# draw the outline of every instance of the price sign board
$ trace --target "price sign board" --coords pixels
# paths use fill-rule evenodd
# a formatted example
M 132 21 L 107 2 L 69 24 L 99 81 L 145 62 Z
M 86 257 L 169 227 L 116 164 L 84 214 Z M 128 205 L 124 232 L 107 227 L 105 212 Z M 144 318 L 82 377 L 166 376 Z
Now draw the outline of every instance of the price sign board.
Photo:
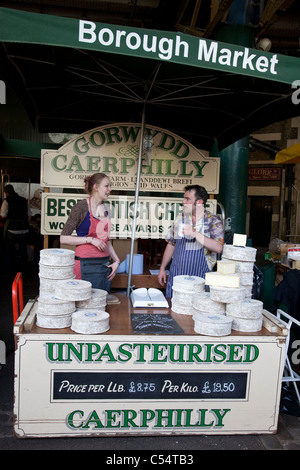
M 114 334 L 113 325 L 111 332 L 99 335 L 81 335 L 68 333 L 68 329 L 42 334 L 42 330 L 17 333 L 17 348 L 15 358 L 15 433 L 18 437 L 143 435 L 160 433 L 177 434 L 232 434 L 275 433 L 277 428 L 282 373 L 285 355 L 285 337 L 281 334 L 239 334 L 220 337 L 197 335 L 154 335 Z

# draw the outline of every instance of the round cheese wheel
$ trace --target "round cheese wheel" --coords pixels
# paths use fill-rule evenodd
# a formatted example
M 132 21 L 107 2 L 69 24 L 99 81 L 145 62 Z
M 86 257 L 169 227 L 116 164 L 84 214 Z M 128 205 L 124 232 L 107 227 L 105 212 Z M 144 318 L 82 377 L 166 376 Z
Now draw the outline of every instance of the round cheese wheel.
M 214 286 L 210 286 L 210 297 L 211 299 L 219 302 L 228 303 L 235 303 L 244 300 L 246 294 L 245 287 L 233 288 Z
M 39 273 L 41 277 L 51 279 L 67 279 L 72 278 L 73 275 L 74 265 L 64 266 L 50 266 L 39 263 Z
M 214 314 L 224 315 L 225 313 L 226 308 L 226 304 L 212 300 L 209 292 L 204 292 L 199 294 L 195 294 L 192 299 L 192 305 L 194 309 L 195 312 L 201 312 L 209 314 L 216 313 Z
M 174 301 L 174 299 L 171 299 L 171 310 L 175 313 L 185 315 L 193 315 L 194 313 L 193 309 L 191 305 L 186 305 L 182 303 L 177 303 L 179 302 Z
M 234 260 L 235 264 L 235 272 L 238 273 L 248 272 L 249 273 L 253 273 L 254 266 L 254 262 L 242 261 L 240 261 Z M 232 259 L 228 258 L 225 257 L 223 253 L 222 256 L 222 261 L 233 261 Z
M 51 248 L 49 249 L 44 249 L 40 250 L 40 262 L 45 265 L 56 266 L 66 266 L 75 264 L 75 252 L 72 250 L 56 248 Z
M 62 281 L 59 279 L 51 279 L 42 277 L 39 273 L 39 295 L 54 294 L 55 294 L 55 291 L 57 283 Z M 74 279 L 74 275 L 73 277 L 69 279 L 69 281 L 73 281 Z M 64 300 L 65 298 L 66 297 L 61 298 Z
M 262 329 L 263 317 L 255 319 L 245 318 L 240 318 L 234 317 L 230 315 L 227 315 L 227 317 L 232 319 L 232 329 L 236 331 L 247 332 L 257 332 L 261 330 Z
M 58 299 L 55 295 L 49 294 L 43 294 L 45 295 L 39 296 L 37 304 L 38 308 L 38 313 L 49 316 L 52 315 L 60 316 L 61 315 L 69 315 L 76 310 L 76 306 L 74 301 Z
M 244 299 L 244 302 L 235 303 L 231 303 L 226 305 L 226 314 L 236 318 L 255 319 L 261 318 L 263 310 L 263 304 L 260 300 L 252 299 Z
M 256 259 L 256 255 L 257 249 L 255 248 L 244 246 L 246 247 L 238 247 L 233 245 L 225 244 L 223 247 L 223 256 L 232 260 L 241 261 L 254 262 Z
M 76 302 L 76 308 L 79 309 L 91 308 L 92 309 L 97 308 L 101 310 L 106 306 L 107 302 L 107 298 L 108 294 L 106 290 L 92 288 L 91 291 L 91 297 L 85 300 L 77 301 Z
M 36 325 L 42 328 L 54 329 L 67 328 L 71 326 L 72 316 L 72 314 L 68 315 L 59 316 L 49 315 L 45 315 L 38 313 L 37 312 L 36 321 Z
M 244 273 L 239 273 L 240 279 L 240 283 L 242 286 L 249 285 L 253 285 L 253 272 L 242 272 Z
M 177 303 L 180 303 L 186 305 L 191 305 L 193 297 L 193 295 L 189 292 L 183 292 L 182 290 L 178 290 L 178 288 L 173 287 L 172 292 L 172 300 Z
M 174 277 L 173 282 L 173 288 L 180 290 L 183 292 L 195 292 L 204 290 L 205 282 L 203 278 L 195 276 L 183 275 L 179 275 Z
M 83 310 L 78 310 L 72 314 L 72 320 L 71 329 L 76 332 L 82 334 L 99 334 L 108 331 L 110 327 L 109 322 L 110 317 L 108 313 L 104 311 L 94 309 L 85 309 Z
M 245 286 L 241 286 L 245 289 L 245 298 L 247 298 L 251 299 L 252 297 L 252 291 L 253 285 L 243 285 Z
M 86 300 L 91 297 L 92 284 L 87 281 L 74 279 L 72 280 L 61 280 L 56 282 L 55 289 L 55 296 L 62 299 L 75 300 L 73 301 Z
M 206 315 L 201 314 L 197 314 L 193 316 L 194 322 L 194 328 L 195 332 L 200 334 L 212 336 L 225 336 L 231 334 L 232 319 L 224 315 L 218 315 L 214 314 Z

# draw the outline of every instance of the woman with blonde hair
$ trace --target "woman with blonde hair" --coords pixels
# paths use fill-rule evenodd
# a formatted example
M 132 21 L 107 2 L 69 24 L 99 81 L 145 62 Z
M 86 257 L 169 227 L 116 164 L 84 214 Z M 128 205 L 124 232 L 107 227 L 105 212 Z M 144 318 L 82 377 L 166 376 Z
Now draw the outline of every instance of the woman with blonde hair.
M 67 221 L 61 233 L 60 240 L 61 244 L 76 246 L 75 253 L 75 262 L 74 273 L 76 278 L 86 280 L 92 283 L 92 287 L 105 290 L 110 293 L 111 282 L 117 271 L 120 261 L 112 245 L 109 240 L 111 227 L 111 223 L 108 212 L 104 203 L 108 198 L 111 191 L 110 181 L 107 175 L 103 173 L 96 173 L 85 178 L 85 192 L 90 195 L 88 199 L 83 199 L 73 206 Z M 77 235 L 72 235 L 75 230 Z

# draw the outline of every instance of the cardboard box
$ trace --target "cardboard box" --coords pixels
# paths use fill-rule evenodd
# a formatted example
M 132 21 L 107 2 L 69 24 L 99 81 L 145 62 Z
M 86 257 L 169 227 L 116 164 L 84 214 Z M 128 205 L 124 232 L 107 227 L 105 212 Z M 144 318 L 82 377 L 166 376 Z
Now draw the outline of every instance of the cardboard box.
M 292 263 L 292 267 L 293 269 L 297 269 L 300 270 L 300 260 L 293 260 Z

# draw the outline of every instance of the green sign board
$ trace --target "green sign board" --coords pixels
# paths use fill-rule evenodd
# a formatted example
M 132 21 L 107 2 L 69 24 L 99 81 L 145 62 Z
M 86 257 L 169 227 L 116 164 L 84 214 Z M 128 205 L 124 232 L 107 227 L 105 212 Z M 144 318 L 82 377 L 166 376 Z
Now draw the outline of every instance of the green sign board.
M 224 43 L 197 37 L 182 33 L 129 27 L 101 23 L 80 19 L 67 18 L 44 14 L 39 14 L 18 10 L 0 8 L 0 41 L 50 45 L 84 49 L 124 55 L 173 63 L 256 77 L 291 84 L 298 78 L 297 74 L 300 67 L 300 62 L 298 58 L 261 51 L 246 47 Z

